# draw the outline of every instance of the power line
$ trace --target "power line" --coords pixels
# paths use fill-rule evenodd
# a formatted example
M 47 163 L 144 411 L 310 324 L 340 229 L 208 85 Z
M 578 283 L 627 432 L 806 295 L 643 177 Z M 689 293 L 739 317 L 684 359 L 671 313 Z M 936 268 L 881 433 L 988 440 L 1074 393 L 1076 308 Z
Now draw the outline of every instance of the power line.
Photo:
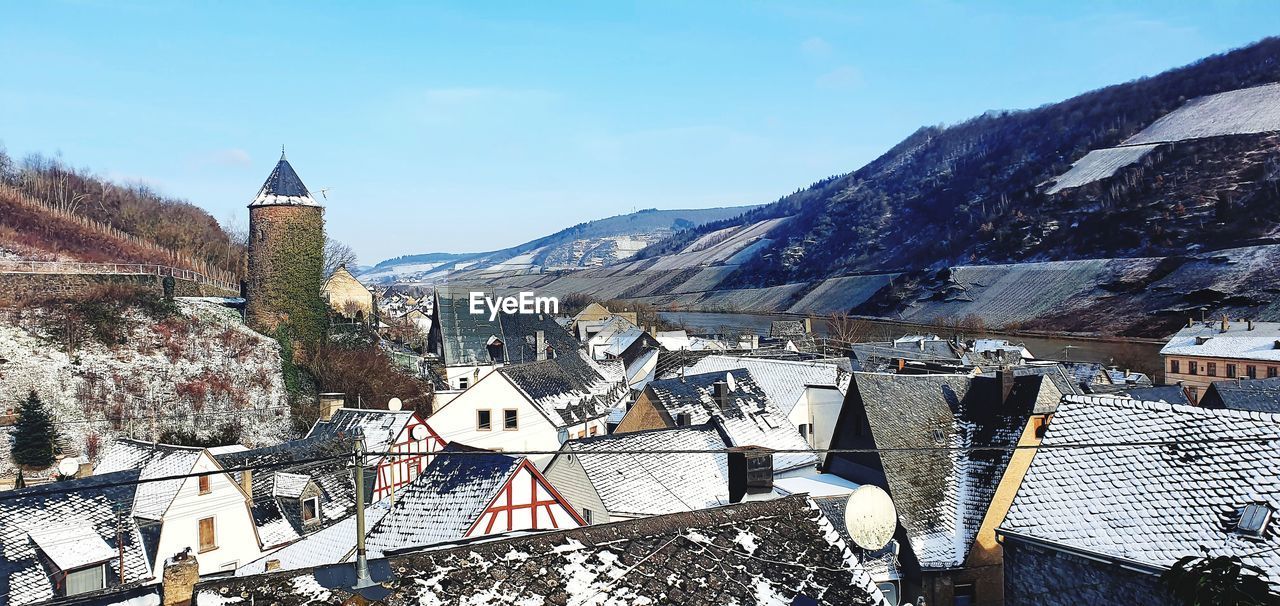
M 292 410 L 289 406 L 283 407 L 269 407 L 240 410 L 184 413 L 167 415 L 152 415 L 109 417 L 105 417 L 101 419 L 89 419 L 53 422 L 53 424 L 61 426 L 66 425 L 116 423 L 127 423 L 133 421 L 158 420 L 183 420 L 191 418 L 239 415 Z

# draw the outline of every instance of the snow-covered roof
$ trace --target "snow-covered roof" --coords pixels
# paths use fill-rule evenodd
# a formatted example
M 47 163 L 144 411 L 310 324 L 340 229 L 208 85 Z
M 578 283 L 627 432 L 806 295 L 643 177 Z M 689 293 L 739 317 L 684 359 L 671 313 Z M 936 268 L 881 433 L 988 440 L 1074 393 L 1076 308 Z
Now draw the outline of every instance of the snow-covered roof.
M 339 521 L 242 566 L 236 570 L 236 576 L 260 574 L 266 571 L 266 562 L 275 561 L 279 570 L 292 570 L 348 561 L 354 553 L 356 545 L 356 518 L 353 514 Z M 373 528 L 390 510 L 391 499 L 384 499 L 365 506 L 365 529 Z
M 541 604 L 562 602 L 565 596 L 596 596 L 598 604 L 684 603 L 689 604 L 798 604 L 811 602 L 849 606 L 888 605 L 859 559 L 813 502 L 803 497 L 790 497 L 663 516 L 485 541 L 394 556 L 385 563 L 373 561 L 370 568 L 395 578 L 376 578 L 391 590 L 382 602 L 451 605 Z M 350 598 L 350 563 L 337 566 L 255 577 L 213 580 L 197 585 L 196 602 L 233 606 L 254 603 L 340 603 Z
M 779 407 L 772 402 L 747 369 L 735 369 L 730 371 L 705 373 L 651 382 L 646 388 L 650 401 L 667 415 L 669 421 L 674 424 L 681 413 L 688 414 L 690 424 L 701 424 L 709 422 L 713 416 L 717 418 L 729 436 L 733 446 L 755 445 L 780 450 L 806 450 L 809 445 Z M 774 469 L 778 472 L 816 464 L 817 458 L 813 453 L 782 453 L 774 455 Z M 729 384 L 727 401 L 722 404 L 716 401 L 713 385 L 721 380 Z
M 494 452 L 475 451 L 465 455 L 446 456 L 463 450 L 473 450 L 453 442 L 441 451 L 445 456 L 436 456 L 414 481 L 397 493 L 391 511 L 369 530 L 366 544 L 371 554 L 377 555 L 385 551 L 424 546 L 462 539 L 492 501 L 524 462 L 524 457 L 514 457 Z
M 1235 556 L 1272 574 L 1280 568 L 1280 535 L 1269 529 L 1257 537 L 1236 532 L 1235 525 L 1247 504 L 1263 504 L 1273 512 L 1280 510 L 1280 417 L 1266 413 L 1202 408 L 1097 396 L 1068 396 L 1059 407 L 1043 440 L 1043 447 L 1087 443 L 1146 443 L 1155 445 L 1099 448 L 1041 448 L 1035 455 L 1000 532 L 1159 569 L 1168 568 L 1182 557 L 1212 555 Z
M 532 362 L 538 359 L 535 343 L 536 334 L 541 331 L 544 337 L 544 343 L 559 356 L 569 355 L 582 347 L 580 343 L 549 316 L 542 314 L 500 313 L 491 322 L 488 312 L 471 314 L 470 295 L 472 289 L 460 287 L 440 287 L 435 291 L 440 304 L 434 311 L 439 321 L 432 329 L 433 340 L 432 349 L 439 352 L 445 364 L 450 366 Z M 496 360 L 487 344 L 493 336 L 502 342 L 501 352 Z M 493 292 L 485 291 L 484 296 L 495 297 Z
M 358 432 L 362 436 L 366 452 L 374 453 L 387 452 L 416 414 L 413 410 L 392 411 L 388 410 L 339 408 L 328 421 L 318 420 L 307 434 L 307 438 L 336 437 L 354 438 Z M 380 459 L 380 455 L 370 454 L 370 462 Z
M 1280 378 L 1269 379 L 1241 379 L 1213 382 L 1199 402 L 1200 406 L 1208 408 L 1225 408 L 1229 409 L 1273 413 L 1280 413 Z
M 578 439 L 567 441 L 557 458 L 601 451 L 640 450 L 647 454 L 591 454 L 576 457 L 609 513 L 634 515 L 658 515 L 728 504 L 727 456 L 723 454 L 660 454 L 669 450 L 723 450 L 727 445 L 717 430 L 710 424 L 686 427 L 669 428 Z
M 309 206 L 320 206 L 310 193 L 290 164 L 282 151 L 280 159 L 256 196 L 249 206 L 254 207 L 278 205 Z
M 196 463 L 205 452 L 202 448 L 157 444 L 121 438 L 113 442 L 94 469 L 95 476 L 130 469 L 140 469 L 142 479 L 149 479 L 183 475 L 191 472 Z M 140 485 L 137 490 L 132 515 L 151 520 L 161 520 L 186 479 L 181 478 L 149 482 Z
M 628 391 L 624 368 L 619 360 L 593 361 L 583 350 L 575 350 L 548 360 L 501 367 L 497 371 L 523 393 L 531 404 L 542 413 L 553 426 L 560 427 L 572 426 L 606 415 L 609 409 L 627 397 Z
M 47 557 L 63 572 L 105 562 L 118 556 L 116 549 L 108 545 L 90 525 L 80 522 L 68 523 L 56 520 L 48 520 L 46 524 L 30 531 L 29 536 L 43 554 Z
M 1253 322 L 1251 331 L 1247 322 L 1230 322 L 1224 332 L 1220 322 L 1207 323 L 1198 323 L 1190 327 L 1184 327 L 1170 339 L 1160 351 L 1161 356 L 1209 357 L 1254 360 L 1270 362 L 1280 362 L 1280 323 L 1262 322 Z
M 721 355 L 711 355 L 697 361 L 685 370 L 685 374 L 699 374 L 740 369 L 748 370 L 772 403 L 788 415 L 803 396 L 806 386 L 815 385 L 838 387 L 841 373 L 837 365 L 830 361 L 799 361 L 741 357 Z M 662 378 L 674 378 L 669 375 Z

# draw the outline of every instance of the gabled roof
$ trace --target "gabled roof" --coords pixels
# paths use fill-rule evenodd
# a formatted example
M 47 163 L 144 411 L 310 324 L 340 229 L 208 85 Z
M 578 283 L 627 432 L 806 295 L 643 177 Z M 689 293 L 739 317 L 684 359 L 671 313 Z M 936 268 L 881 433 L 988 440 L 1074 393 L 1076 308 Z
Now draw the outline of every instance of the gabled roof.
M 520 603 L 538 604 L 562 602 L 566 596 L 596 596 L 608 604 L 676 603 L 695 604 L 801 604 L 803 595 L 817 603 L 847 606 L 886 605 L 883 597 L 828 520 L 807 498 L 786 498 L 573 529 L 471 543 L 459 547 L 431 549 L 371 563 L 371 569 L 395 576 L 384 583 L 392 592 L 382 600 L 388 603 L 433 603 L 442 605 Z M 342 602 L 350 597 L 351 563 L 309 570 L 205 582 L 197 586 L 197 602 L 213 601 L 224 606 L 272 602 L 288 606 L 314 601 Z
M 599 362 L 593 360 L 580 349 L 550 359 L 536 362 L 501 367 L 496 371 L 524 394 L 529 402 L 555 427 L 567 427 L 604 416 L 609 408 L 617 404 L 629 394 L 624 372 L 619 361 Z
M 353 438 L 359 433 L 363 438 L 366 451 L 372 453 L 387 452 L 416 414 L 413 410 L 392 410 L 339 408 L 328 421 L 318 420 L 308 432 L 307 438 Z M 368 455 L 372 461 L 379 460 L 381 455 Z
M 308 190 L 285 157 L 283 150 L 281 157 L 250 206 L 251 207 L 278 205 L 313 206 L 320 206 L 311 196 Z
M 260 574 L 266 571 L 266 562 L 275 561 L 280 570 L 293 570 L 347 561 L 353 556 L 356 548 L 356 518 L 354 513 L 345 518 L 251 562 L 242 565 L 235 572 L 236 576 Z M 365 505 L 365 529 L 373 528 L 390 510 L 392 499 L 385 499 Z
M 1273 413 L 1280 413 L 1280 377 L 1269 379 L 1239 379 L 1213 382 L 1201 399 L 1200 406 L 1208 408 L 1216 408 Z M 1169 402 L 1173 403 L 1190 403 L 1188 402 Z
M 718 419 L 734 446 L 756 445 L 781 450 L 804 450 L 810 447 L 787 417 L 767 396 L 748 370 L 736 369 L 724 372 L 714 372 L 650 382 L 646 389 L 652 402 L 673 424 L 681 413 L 688 413 L 691 425 L 707 423 L 714 417 Z M 785 453 L 774 455 L 773 461 L 775 472 L 815 465 L 818 459 L 812 453 Z M 713 394 L 714 384 L 720 381 L 731 382 L 728 398 L 723 407 L 717 403 Z
M 203 448 L 159 444 L 121 438 L 113 442 L 94 469 L 95 476 L 131 469 L 140 470 L 142 479 L 157 478 L 189 474 L 204 452 Z M 182 478 L 141 484 L 136 491 L 135 501 L 132 511 L 134 516 L 156 521 L 162 518 L 185 481 Z
M 1001 526 L 1002 533 L 1157 569 L 1168 568 L 1182 556 L 1233 555 L 1270 573 L 1280 570 L 1280 537 L 1272 528 L 1258 538 L 1233 531 L 1243 508 L 1252 503 L 1266 504 L 1273 512 L 1280 509 L 1280 417 L 1265 413 L 1199 408 L 1100 396 L 1069 396 L 1062 402 Z M 1091 448 L 1046 448 L 1059 445 L 1098 443 L 1156 443 L 1150 446 Z
M 1213 357 L 1220 358 L 1233 358 L 1273 362 L 1280 362 L 1280 323 L 1262 322 L 1253 322 L 1251 331 L 1247 322 L 1227 323 L 1227 329 L 1223 331 L 1221 322 L 1209 322 L 1183 328 L 1171 338 L 1159 352 L 1163 356 Z
M 728 504 L 727 456 L 723 454 L 660 454 L 670 450 L 721 450 L 728 446 L 717 429 L 708 424 L 685 427 L 668 428 L 571 440 L 566 441 L 556 459 L 575 454 L 626 450 L 643 451 L 647 454 L 592 454 L 576 457 L 609 513 L 632 515 L 661 515 Z
M 773 320 L 770 325 L 769 337 L 776 339 L 787 339 L 804 337 L 808 334 L 805 327 L 805 322 L 801 320 Z
M 471 314 L 470 309 L 470 289 L 441 287 L 436 290 L 438 302 L 434 312 L 440 321 L 433 323 L 432 332 L 445 363 L 450 366 L 532 362 L 538 359 L 535 343 L 536 332 L 543 331 L 545 344 L 558 356 L 570 355 L 574 351 L 581 348 L 581 344 L 550 317 L 542 314 L 513 314 L 501 313 L 491 322 L 487 308 L 482 314 Z M 501 355 L 496 360 L 490 355 L 489 344 L 493 337 L 503 343 Z M 485 296 L 494 297 L 493 292 L 485 292 Z
M 493 452 L 481 451 L 452 442 L 442 450 L 413 482 L 399 492 L 389 513 L 370 529 L 366 543 L 370 553 L 376 556 L 386 551 L 425 546 L 462 539 L 501 490 L 526 460 Z M 465 451 L 469 454 L 447 455 Z
M 123 524 L 122 540 L 126 585 L 152 578 L 152 566 L 135 518 L 128 511 L 134 500 L 139 472 L 135 469 L 4 492 L 0 502 L 0 595 L 6 603 L 27 604 L 51 600 L 56 596 L 49 576 L 52 571 L 42 563 L 39 545 L 43 543 L 49 549 L 66 547 L 61 541 L 83 537 L 91 540 L 75 542 L 76 549 L 84 551 L 89 560 L 98 560 L 104 545 L 111 551 L 112 557 L 106 560 L 108 585 L 115 586 L 119 577 L 117 531 L 117 521 Z M 64 551 L 59 554 L 46 553 L 45 557 L 60 559 L 71 565 L 86 558 Z M 116 506 L 125 505 L 124 515 L 117 519 Z
M 833 361 L 799 361 L 713 355 L 702 358 L 687 368 L 686 374 L 701 374 L 711 372 L 721 372 L 736 369 L 746 369 L 768 397 L 783 412 L 789 415 L 809 385 L 838 386 L 840 373 L 838 366 Z
M 900 375 L 855 372 L 831 448 L 840 448 L 858 441 L 848 435 L 857 424 L 853 416 L 863 409 L 876 448 L 897 449 L 878 453 L 888 487 L 911 545 L 922 567 L 943 569 L 958 567 L 963 562 L 985 516 L 1015 446 L 1037 402 L 1043 377 L 1038 375 L 1017 377 L 1008 400 L 1002 403 L 1001 382 L 998 378 L 958 375 Z M 845 474 L 845 464 L 858 458 L 831 454 L 828 467 L 838 474 Z M 971 447 L 994 447 L 990 450 L 966 450 Z M 934 450 L 940 447 L 956 448 L 949 452 Z

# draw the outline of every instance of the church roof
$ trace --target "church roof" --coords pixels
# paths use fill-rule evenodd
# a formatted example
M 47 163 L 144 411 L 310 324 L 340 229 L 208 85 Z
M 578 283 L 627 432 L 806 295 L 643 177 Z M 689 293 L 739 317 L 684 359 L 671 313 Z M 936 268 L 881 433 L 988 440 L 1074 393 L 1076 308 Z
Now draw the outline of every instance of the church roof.
M 282 150 L 281 158 L 249 207 L 280 205 L 320 206 L 312 197 L 309 191 L 287 160 Z

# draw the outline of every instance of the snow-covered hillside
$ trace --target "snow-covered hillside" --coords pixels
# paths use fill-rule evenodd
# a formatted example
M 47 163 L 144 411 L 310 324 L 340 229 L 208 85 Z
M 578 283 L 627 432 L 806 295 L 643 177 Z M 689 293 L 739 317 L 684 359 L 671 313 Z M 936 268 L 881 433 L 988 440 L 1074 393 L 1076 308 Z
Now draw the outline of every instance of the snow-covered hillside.
M 120 436 L 150 439 L 170 430 L 205 438 L 234 427 L 241 442 L 249 446 L 272 445 L 289 438 L 291 420 L 277 342 L 245 327 L 237 312 L 205 302 L 178 301 L 178 313 L 155 321 L 135 310 L 127 313 L 131 325 L 122 343 L 108 346 L 89 338 L 69 355 L 44 327 L 57 311 L 26 310 L 0 312 L 0 419 L 34 388 L 55 418 L 62 442 L 68 449 L 93 459 L 113 439 Z M 11 473 L 9 427 L 0 427 L 0 474 Z

